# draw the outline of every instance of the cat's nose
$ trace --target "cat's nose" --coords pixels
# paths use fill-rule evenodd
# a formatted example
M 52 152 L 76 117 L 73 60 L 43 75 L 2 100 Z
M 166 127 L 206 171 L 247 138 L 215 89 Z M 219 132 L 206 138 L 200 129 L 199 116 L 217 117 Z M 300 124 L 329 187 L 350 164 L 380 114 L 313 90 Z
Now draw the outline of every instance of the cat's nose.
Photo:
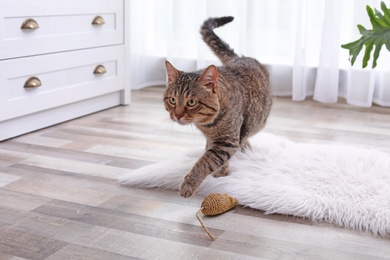
M 179 120 L 184 116 L 181 114 L 175 114 L 175 116 L 177 119 L 178 120 Z

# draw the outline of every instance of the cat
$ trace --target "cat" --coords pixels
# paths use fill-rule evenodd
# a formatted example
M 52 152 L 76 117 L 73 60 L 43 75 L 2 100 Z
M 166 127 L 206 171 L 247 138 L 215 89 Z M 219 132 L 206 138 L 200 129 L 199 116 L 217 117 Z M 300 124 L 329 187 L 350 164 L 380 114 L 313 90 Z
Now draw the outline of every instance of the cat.
M 253 58 L 238 55 L 227 44 L 214 33 L 214 29 L 232 21 L 234 17 L 229 16 L 217 18 L 209 18 L 202 24 L 200 32 L 205 42 L 224 65 L 219 67 L 211 65 L 205 69 L 193 72 L 184 72 L 176 69 L 169 61 L 165 62 L 167 77 L 167 83 L 164 95 L 164 105 L 172 120 L 182 125 L 193 123 L 202 132 L 206 139 L 206 147 L 205 152 L 185 177 L 180 186 L 180 195 L 186 198 L 194 195 L 196 191 L 208 174 L 218 177 L 227 176 L 229 172 L 229 160 L 233 154 L 240 150 L 244 152 L 250 148 L 248 138 L 264 128 L 273 102 L 273 97 L 269 80 L 269 73 L 263 65 Z

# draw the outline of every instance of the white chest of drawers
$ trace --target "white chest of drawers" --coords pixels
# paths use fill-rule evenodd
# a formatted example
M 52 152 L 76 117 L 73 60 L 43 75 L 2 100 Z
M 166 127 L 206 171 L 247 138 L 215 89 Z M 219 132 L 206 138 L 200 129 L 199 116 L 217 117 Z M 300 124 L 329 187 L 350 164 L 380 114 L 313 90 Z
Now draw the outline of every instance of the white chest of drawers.
M 129 60 L 128 4 L 126 0 L 70 0 L 64 1 L 42 0 L 0 0 L 0 141 L 32 131 L 104 109 L 122 104 L 128 104 L 130 100 L 129 70 L 128 66 Z

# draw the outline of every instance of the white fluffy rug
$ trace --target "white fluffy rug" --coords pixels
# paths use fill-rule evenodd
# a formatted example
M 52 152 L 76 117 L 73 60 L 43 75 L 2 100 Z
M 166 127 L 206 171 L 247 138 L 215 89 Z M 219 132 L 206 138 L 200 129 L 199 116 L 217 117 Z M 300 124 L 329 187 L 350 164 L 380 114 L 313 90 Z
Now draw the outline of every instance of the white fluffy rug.
M 226 193 L 238 199 L 239 204 L 264 211 L 268 214 L 277 213 L 309 218 L 315 221 L 327 221 L 345 227 L 361 230 L 367 230 L 379 235 L 390 236 L 390 155 L 382 152 L 354 147 L 318 144 L 295 143 L 284 138 L 265 133 L 261 133 L 251 139 L 253 151 L 245 154 L 239 152 L 230 159 L 230 175 L 226 177 L 214 178 L 210 175 L 204 181 L 197 194 L 205 196 L 211 193 Z M 131 171 L 120 179 L 123 184 L 140 188 L 160 188 L 178 190 L 180 183 L 202 153 L 204 149 L 200 149 L 195 152 L 187 154 L 135 170 Z

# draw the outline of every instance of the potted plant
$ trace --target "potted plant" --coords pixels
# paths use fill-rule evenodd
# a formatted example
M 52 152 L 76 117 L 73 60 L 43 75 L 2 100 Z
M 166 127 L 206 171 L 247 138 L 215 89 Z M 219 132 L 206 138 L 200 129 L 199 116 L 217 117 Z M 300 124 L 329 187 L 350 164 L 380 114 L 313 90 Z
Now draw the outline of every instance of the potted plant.
M 370 30 L 365 29 L 362 25 L 357 25 L 358 28 L 361 35 L 361 38 L 356 41 L 347 44 L 341 45 L 341 47 L 349 50 L 349 53 L 351 65 L 353 65 L 358 55 L 365 45 L 365 51 L 362 65 L 364 69 L 367 65 L 369 60 L 372 52 L 375 46 L 373 57 L 372 68 L 376 67 L 378 58 L 383 45 L 390 51 L 390 9 L 386 7 L 385 3 L 381 1 L 381 7 L 383 14 L 379 11 L 368 6 L 366 8 L 371 23 L 373 28 Z

